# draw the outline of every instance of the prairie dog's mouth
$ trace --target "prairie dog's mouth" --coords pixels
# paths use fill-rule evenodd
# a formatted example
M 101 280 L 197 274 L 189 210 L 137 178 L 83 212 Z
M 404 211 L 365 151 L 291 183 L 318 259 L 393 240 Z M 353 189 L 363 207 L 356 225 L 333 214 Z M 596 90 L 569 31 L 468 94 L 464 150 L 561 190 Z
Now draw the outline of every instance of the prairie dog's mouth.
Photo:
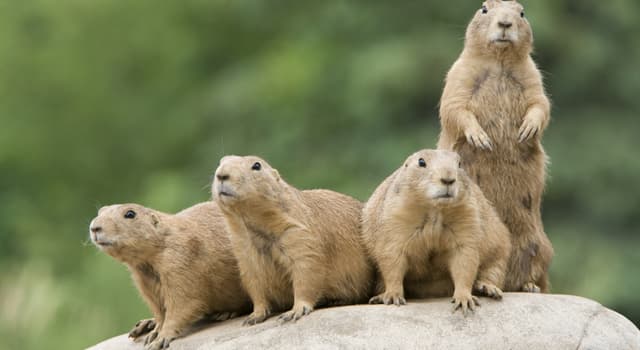
M 505 31 L 495 31 L 491 33 L 488 38 L 490 43 L 493 44 L 502 45 L 507 44 L 511 44 L 515 43 L 518 39 L 518 34 L 510 30 Z
M 455 199 L 455 197 L 453 194 L 449 193 L 445 193 L 432 198 L 435 200 L 439 202 L 442 201 L 447 202 L 451 201 Z
M 457 194 L 455 189 L 454 188 L 446 187 L 448 188 L 443 188 L 435 193 L 432 193 L 432 194 L 431 198 L 436 201 L 444 201 L 446 202 L 451 201 L 455 199 Z
M 234 191 L 227 185 L 223 183 L 222 183 L 218 185 L 218 195 L 221 197 L 233 197 L 236 195 Z
M 96 233 L 90 232 L 90 237 L 93 243 L 98 246 L 101 247 L 106 247 L 113 246 L 114 242 L 110 240 L 108 240 L 103 237 L 97 235 Z
M 511 44 L 514 42 L 511 38 L 503 36 L 499 36 L 501 37 L 494 38 L 491 42 L 492 44 L 499 45 L 506 45 Z

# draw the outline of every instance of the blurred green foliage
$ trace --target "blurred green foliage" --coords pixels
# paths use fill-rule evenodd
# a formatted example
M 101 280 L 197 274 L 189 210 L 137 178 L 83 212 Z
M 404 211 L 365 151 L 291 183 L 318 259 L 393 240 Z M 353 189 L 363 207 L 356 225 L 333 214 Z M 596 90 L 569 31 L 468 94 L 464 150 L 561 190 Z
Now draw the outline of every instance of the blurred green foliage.
M 219 158 L 225 154 L 259 154 L 269 160 L 289 182 L 300 188 L 320 187 L 345 192 L 363 200 L 410 152 L 435 145 L 439 128 L 436 109 L 446 72 L 461 50 L 466 23 L 481 1 L 414 1 L 184 0 L 180 1 L 34 0 L 0 2 L 0 340 L 0 349 L 79 349 L 128 330 L 138 319 L 149 316 L 124 267 L 87 243 L 88 224 L 100 205 L 135 201 L 170 213 L 209 198 L 209 181 Z M 554 292 L 583 295 L 613 308 L 640 324 L 640 236 L 639 138 L 640 90 L 640 2 L 624 0 L 537 0 L 524 3 L 536 37 L 536 59 L 545 73 L 547 88 L 554 102 L 553 121 L 543 141 L 552 160 L 544 210 L 545 227 L 558 253 L 551 268 Z

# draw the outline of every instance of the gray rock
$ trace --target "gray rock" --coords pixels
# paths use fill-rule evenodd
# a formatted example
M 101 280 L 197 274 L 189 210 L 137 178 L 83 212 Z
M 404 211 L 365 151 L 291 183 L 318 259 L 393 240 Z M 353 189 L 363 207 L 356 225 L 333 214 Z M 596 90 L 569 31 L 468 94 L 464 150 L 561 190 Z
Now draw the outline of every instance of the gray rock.
M 275 316 L 259 326 L 241 326 L 242 318 L 215 324 L 172 342 L 170 349 L 338 349 L 520 349 L 528 350 L 577 349 L 640 349 L 640 331 L 625 317 L 590 300 L 574 296 L 507 293 L 501 302 L 482 298 L 482 306 L 465 318 L 460 312 L 453 313 L 448 299 L 410 300 L 406 306 L 360 305 L 320 309 L 294 323 L 281 324 Z M 143 345 L 135 343 L 124 334 L 93 346 L 92 350 L 114 350 L 143 349 Z

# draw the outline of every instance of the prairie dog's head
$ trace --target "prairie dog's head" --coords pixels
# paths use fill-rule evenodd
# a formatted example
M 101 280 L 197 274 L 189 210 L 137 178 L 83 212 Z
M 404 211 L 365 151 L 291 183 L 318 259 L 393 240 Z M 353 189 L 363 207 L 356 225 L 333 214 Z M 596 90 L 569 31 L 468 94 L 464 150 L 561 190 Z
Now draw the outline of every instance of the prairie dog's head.
M 159 217 L 155 211 L 137 204 L 118 204 L 102 207 L 98 212 L 98 216 L 90 222 L 89 234 L 92 241 L 99 249 L 119 260 L 126 261 L 142 258 L 151 253 L 151 249 L 162 245 L 163 238 L 160 236 L 158 228 L 159 222 Z
M 476 12 L 467 29 L 466 36 L 466 46 L 477 52 L 505 52 L 509 51 L 517 55 L 527 55 L 531 52 L 533 41 L 532 31 L 529 23 L 526 18 L 523 6 L 516 1 L 510 0 L 488 0 L 483 3 L 481 8 Z
M 229 206 L 247 201 L 254 202 L 265 200 L 273 200 L 281 193 L 282 181 L 277 170 L 271 167 L 267 162 L 260 158 L 255 156 L 235 156 L 231 155 L 222 158 L 216 171 L 212 187 L 212 193 L 214 198 L 222 207 Z
M 425 203 L 436 206 L 444 206 L 454 204 L 460 202 L 465 195 L 464 172 L 461 168 L 460 157 L 456 152 L 441 150 L 421 150 L 408 157 L 400 171 L 401 183 L 410 198 L 414 198 L 418 202 Z

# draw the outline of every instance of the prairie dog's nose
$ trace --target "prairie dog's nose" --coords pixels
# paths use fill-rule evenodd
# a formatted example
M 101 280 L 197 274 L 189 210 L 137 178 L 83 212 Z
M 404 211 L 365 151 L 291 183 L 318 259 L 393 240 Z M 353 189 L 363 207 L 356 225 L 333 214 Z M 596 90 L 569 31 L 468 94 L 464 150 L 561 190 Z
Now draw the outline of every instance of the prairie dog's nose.
M 456 181 L 455 179 L 451 178 L 441 178 L 441 182 L 445 185 L 451 185 L 455 183 Z
M 100 232 L 102 230 L 101 226 L 91 226 L 90 228 L 91 232 L 96 233 Z
M 498 22 L 499 27 L 506 29 L 510 28 L 513 25 L 511 21 L 503 20 Z
M 229 179 L 229 175 L 227 174 L 220 174 L 220 173 L 216 175 L 216 178 L 220 181 L 224 181 Z

